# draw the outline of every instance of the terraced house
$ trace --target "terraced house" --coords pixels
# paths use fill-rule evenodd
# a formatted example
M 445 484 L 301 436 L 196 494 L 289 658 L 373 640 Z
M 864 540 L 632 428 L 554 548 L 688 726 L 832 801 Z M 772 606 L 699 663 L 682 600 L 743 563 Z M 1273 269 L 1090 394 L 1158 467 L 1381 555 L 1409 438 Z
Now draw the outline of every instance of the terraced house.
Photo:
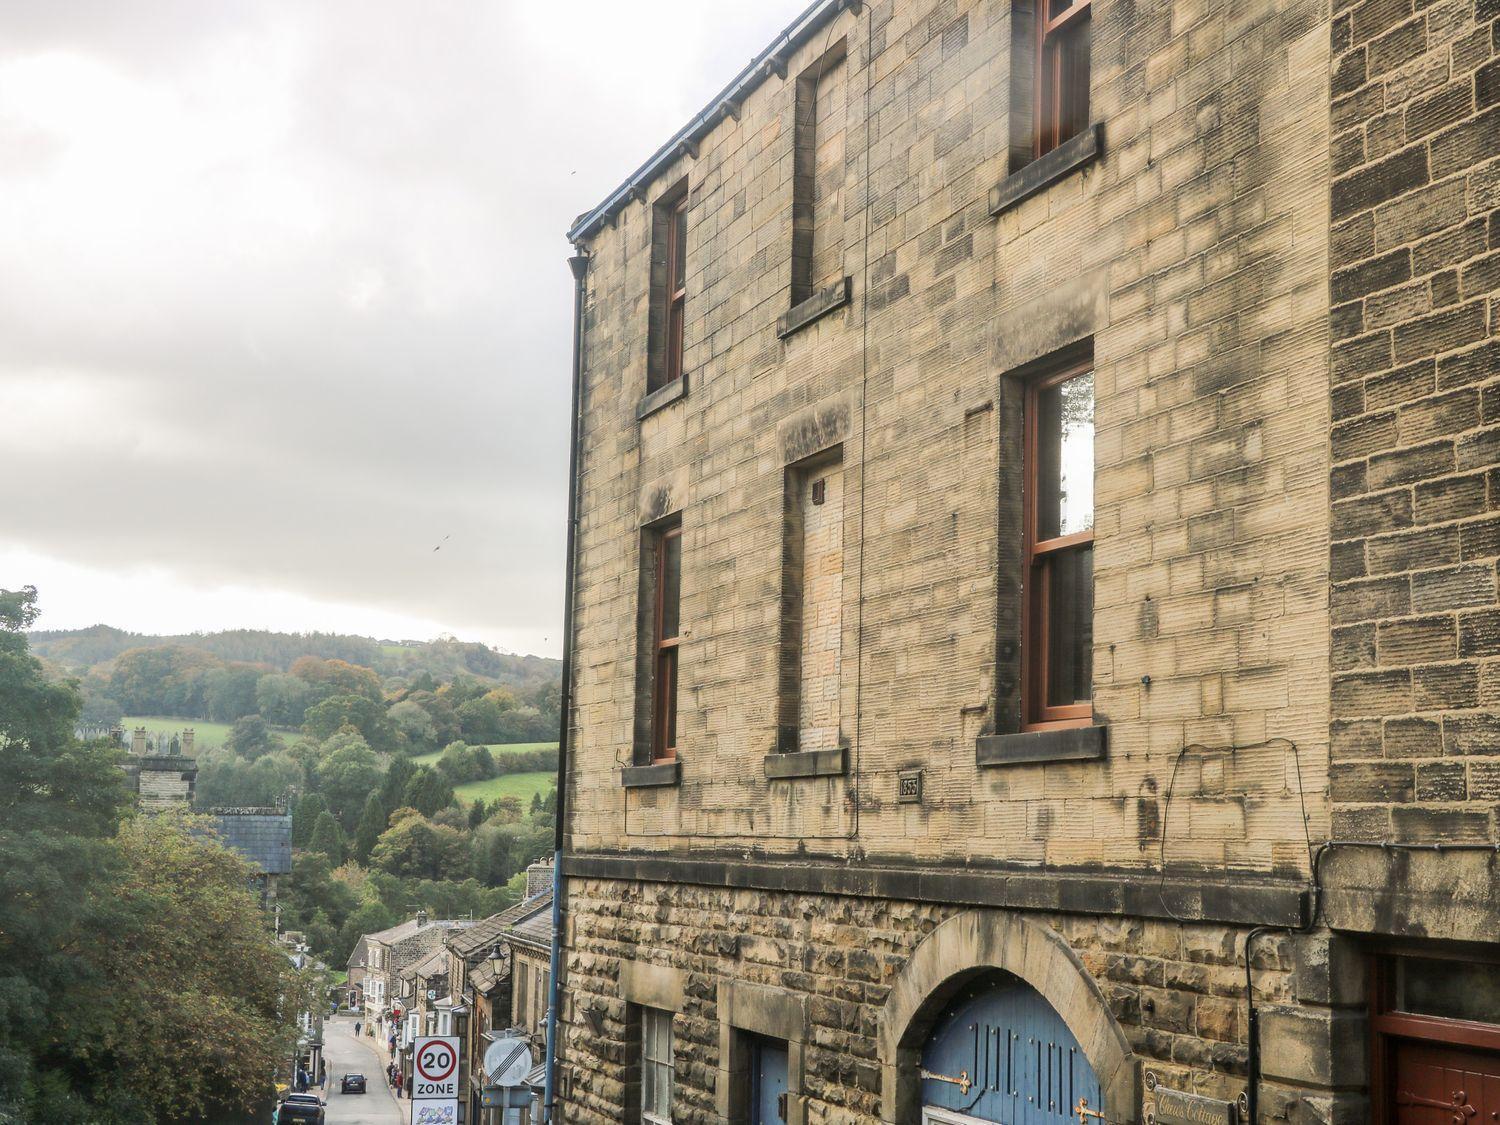
M 819 0 L 570 232 L 579 294 L 575 527 L 556 1121 L 656 1123 L 1468 1122 L 1500 1119 L 1500 522 L 1499 81 L 1496 0 Z

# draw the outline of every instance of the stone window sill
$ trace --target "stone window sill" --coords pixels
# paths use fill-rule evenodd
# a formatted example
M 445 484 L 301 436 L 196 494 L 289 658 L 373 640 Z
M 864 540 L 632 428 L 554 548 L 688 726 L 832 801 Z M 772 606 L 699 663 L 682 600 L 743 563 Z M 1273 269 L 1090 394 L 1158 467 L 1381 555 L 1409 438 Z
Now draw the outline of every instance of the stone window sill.
M 821 290 L 795 306 L 779 319 L 777 329 L 778 336 L 784 339 L 849 303 L 852 297 L 852 277 L 846 275 L 842 280 Z
M 638 421 L 642 420 L 670 404 L 686 397 L 688 389 L 688 375 L 684 374 L 673 382 L 648 393 L 638 401 L 636 415 Z
M 1000 767 L 1024 764 L 1103 760 L 1107 753 L 1107 727 L 1102 725 L 1084 725 L 1007 734 L 979 736 L 976 743 L 976 760 L 979 767 Z
M 1098 159 L 1102 152 L 1102 123 L 1095 123 L 1082 132 L 1008 176 L 991 189 L 989 196 L 989 215 L 997 216 Z
M 621 785 L 626 788 L 652 788 L 677 786 L 680 782 L 680 760 L 672 760 L 644 765 L 625 766 L 621 768 Z
M 846 750 L 841 747 L 827 750 L 778 752 L 769 753 L 765 759 L 765 771 L 767 778 L 774 780 L 837 776 L 843 776 L 847 773 Z

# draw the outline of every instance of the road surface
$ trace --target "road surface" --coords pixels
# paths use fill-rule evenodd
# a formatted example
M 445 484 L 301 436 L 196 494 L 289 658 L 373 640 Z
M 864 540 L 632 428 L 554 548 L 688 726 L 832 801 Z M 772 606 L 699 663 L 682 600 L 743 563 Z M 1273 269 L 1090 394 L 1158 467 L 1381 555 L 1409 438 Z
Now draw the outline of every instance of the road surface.
M 408 1121 L 407 1102 L 394 1099 L 384 1078 L 383 1067 L 372 1045 L 373 1040 L 362 1034 L 357 1041 L 352 1031 L 356 1017 L 343 1015 L 326 1021 L 324 1027 L 324 1050 L 327 1069 L 327 1125 L 403 1125 Z M 367 1079 L 367 1093 L 363 1095 L 342 1095 L 339 1091 L 341 1077 L 346 1073 L 363 1073 Z

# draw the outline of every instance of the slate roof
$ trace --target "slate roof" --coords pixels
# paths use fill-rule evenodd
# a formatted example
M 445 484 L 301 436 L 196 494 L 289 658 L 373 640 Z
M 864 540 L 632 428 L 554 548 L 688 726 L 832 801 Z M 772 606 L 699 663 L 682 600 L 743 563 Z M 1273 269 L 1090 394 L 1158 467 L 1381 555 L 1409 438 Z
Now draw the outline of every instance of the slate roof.
M 527 917 L 536 909 L 536 904 L 544 897 L 550 905 L 551 894 L 549 889 L 542 894 L 515 904 L 507 909 L 480 921 L 467 930 L 450 935 L 447 940 L 448 947 L 465 960 L 485 955 L 501 937 L 505 936 L 513 925 Z
M 420 927 L 418 920 L 413 918 L 385 930 L 365 935 L 364 941 L 384 944 L 394 944 L 417 932 Z
M 509 930 L 507 936 L 523 945 L 533 946 L 545 950 L 550 950 L 552 935 L 552 921 L 551 916 L 552 894 L 548 891 L 529 900 L 523 905 L 530 907 L 524 919 L 517 922 Z
M 251 863 L 261 873 L 271 875 L 289 875 L 292 870 L 292 855 L 291 840 L 292 818 L 289 813 L 263 813 L 243 814 L 224 811 L 210 811 L 215 830 L 223 843 Z
M 367 967 L 368 962 L 367 937 L 361 936 L 352 950 L 346 966 L 350 971 Z
M 448 963 L 447 950 L 440 946 L 427 956 L 401 972 L 402 978 L 411 977 L 424 978 L 446 974 Z
M 481 994 L 487 993 L 497 985 L 511 976 L 509 950 L 502 947 L 503 961 L 501 973 L 497 976 L 492 970 L 487 959 L 482 961 L 473 969 L 468 974 L 469 983 Z

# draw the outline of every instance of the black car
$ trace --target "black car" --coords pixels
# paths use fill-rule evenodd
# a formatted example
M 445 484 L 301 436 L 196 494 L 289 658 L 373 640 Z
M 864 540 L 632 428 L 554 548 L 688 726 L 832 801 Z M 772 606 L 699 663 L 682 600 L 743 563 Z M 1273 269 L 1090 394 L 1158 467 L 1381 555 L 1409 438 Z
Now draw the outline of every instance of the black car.
M 322 1102 L 315 1094 L 299 1093 L 287 1094 L 278 1108 L 275 1120 L 277 1125 L 295 1125 L 295 1123 L 313 1123 L 313 1125 L 325 1125 L 325 1110 Z
M 345 1094 L 366 1094 L 366 1079 L 363 1074 L 349 1073 L 343 1076 L 341 1080 L 340 1093 Z

